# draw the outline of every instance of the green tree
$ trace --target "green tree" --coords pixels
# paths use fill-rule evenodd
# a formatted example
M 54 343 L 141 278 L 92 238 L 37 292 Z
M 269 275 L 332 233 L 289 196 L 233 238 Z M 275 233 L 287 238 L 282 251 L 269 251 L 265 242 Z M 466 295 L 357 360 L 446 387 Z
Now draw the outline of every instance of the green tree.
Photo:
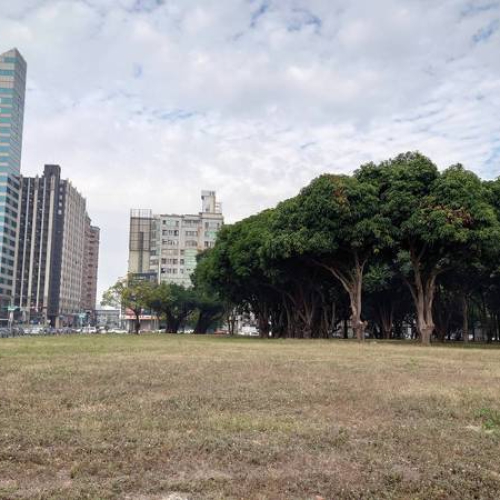
M 272 305 L 276 299 L 276 292 L 267 273 L 263 251 L 263 244 L 270 238 L 269 227 L 269 221 L 272 211 L 268 210 L 231 225 L 222 228 L 218 235 L 217 242 L 212 252 L 210 252 L 206 266 L 205 279 L 213 289 L 217 291 L 221 300 L 225 301 L 228 309 L 233 305 L 238 305 L 243 309 L 247 308 L 254 313 L 258 321 L 260 334 L 264 338 L 269 336 Z
M 166 331 L 170 333 L 177 333 L 188 317 L 196 308 L 197 303 L 194 292 L 192 288 L 186 288 L 180 285 L 173 283 L 162 282 L 161 284 L 154 287 L 151 294 L 149 303 L 152 309 L 154 309 L 158 316 L 164 315 L 166 320 Z
M 273 238 L 271 244 L 274 257 L 289 258 L 297 255 L 322 268 L 342 284 L 350 299 L 351 317 L 351 325 L 358 340 L 363 340 L 366 324 L 362 319 L 362 290 L 364 269 L 371 258 L 379 253 L 381 249 L 391 244 L 389 221 L 380 212 L 377 185 L 371 182 L 348 176 L 325 174 L 314 180 L 296 197 L 279 205 L 273 218 Z
M 459 165 L 451 167 L 441 174 L 433 163 L 423 155 L 414 152 L 400 155 L 377 166 L 372 164 L 362 167 L 358 173 L 358 177 L 371 180 L 379 185 L 382 215 L 392 221 L 392 231 L 398 246 L 397 262 L 410 291 L 415 305 L 417 326 L 423 343 L 429 343 L 434 330 L 433 305 L 438 277 L 445 272 L 449 272 L 466 259 L 470 259 L 474 255 L 489 251 L 498 237 L 498 221 L 491 206 L 488 202 L 483 185 L 476 175 Z
M 129 309 L 134 315 L 134 333 L 140 334 L 141 321 L 140 319 L 143 309 L 149 308 L 154 288 L 150 282 L 137 280 L 132 274 L 126 278 L 119 280 L 103 294 L 102 304 L 123 309 Z
M 191 276 L 194 289 L 194 297 L 196 304 L 197 313 L 196 322 L 194 329 L 194 333 L 205 334 L 211 326 L 223 318 L 226 311 L 226 305 L 220 296 L 218 292 L 210 283 L 210 276 L 213 271 L 212 267 L 215 262 L 209 257 L 213 253 L 213 249 L 209 249 L 197 255 L 197 265 L 194 272 Z

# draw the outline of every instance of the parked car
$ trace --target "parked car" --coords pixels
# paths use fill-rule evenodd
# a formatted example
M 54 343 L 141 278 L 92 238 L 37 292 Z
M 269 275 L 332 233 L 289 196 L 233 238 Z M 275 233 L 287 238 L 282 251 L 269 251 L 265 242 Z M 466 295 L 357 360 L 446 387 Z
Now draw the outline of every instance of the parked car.
M 250 336 L 259 336 L 259 332 L 257 328 L 257 327 L 250 325 L 245 325 L 241 327 L 239 334 L 239 335 Z
M 87 326 L 80 328 L 78 331 L 81 333 L 97 333 L 97 328 L 92 326 Z

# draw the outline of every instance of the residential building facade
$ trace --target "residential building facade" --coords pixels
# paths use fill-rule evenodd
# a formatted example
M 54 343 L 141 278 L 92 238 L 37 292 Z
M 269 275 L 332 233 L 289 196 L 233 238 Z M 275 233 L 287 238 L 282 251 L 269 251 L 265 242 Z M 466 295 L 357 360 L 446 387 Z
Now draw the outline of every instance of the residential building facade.
M 217 202 L 215 191 L 201 191 L 202 209 L 198 214 L 152 214 L 152 210 L 132 210 L 130 218 L 129 259 L 129 273 L 139 275 L 158 283 L 165 282 L 175 283 L 187 287 L 191 285 L 190 277 L 196 266 L 196 256 L 201 251 L 212 247 L 215 243 L 217 233 L 223 224 L 223 217 L 221 207 Z
M 91 219 L 87 215 L 86 226 L 86 231 L 84 255 L 84 266 L 82 298 L 82 309 L 86 311 L 91 311 L 95 310 L 96 306 L 97 284 L 99 255 L 100 231 L 98 227 L 91 225 Z
M 19 240 L 16 265 L 16 276 L 14 294 L 14 304 L 21 312 L 24 321 L 28 320 L 44 323 L 49 323 L 53 326 L 75 326 L 75 317 L 84 311 L 89 303 L 84 295 L 90 281 L 90 288 L 94 287 L 93 280 L 97 275 L 97 261 L 95 256 L 98 252 L 98 241 L 89 229 L 90 221 L 86 209 L 86 201 L 69 181 L 61 179 L 61 168 L 57 165 L 45 165 L 43 176 L 21 177 L 20 188 L 20 204 L 17 222 L 19 229 Z M 90 246 L 94 262 L 89 263 Z M 92 277 L 88 277 L 89 267 L 92 267 Z
M 17 222 L 19 197 L 19 181 L 21 158 L 24 112 L 27 65 L 23 58 L 16 48 L 0 54 L 0 316 L 5 317 L 7 313 L 7 308 L 11 303 L 15 282 L 15 276 L 16 248 L 18 232 Z

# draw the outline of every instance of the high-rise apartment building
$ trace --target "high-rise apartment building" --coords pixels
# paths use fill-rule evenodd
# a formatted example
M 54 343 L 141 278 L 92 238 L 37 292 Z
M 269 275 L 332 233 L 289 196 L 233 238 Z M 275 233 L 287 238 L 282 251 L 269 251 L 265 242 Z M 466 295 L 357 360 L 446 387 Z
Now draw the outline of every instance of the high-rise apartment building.
M 217 233 L 223 224 L 223 217 L 220 204 L 216 200 L 216 191 L 201 191 L 202 209 L 198 214 L 152 214 L 151 210 L 132 210 L 130 218 L 129 251 L 129 272 L 157 282 L 167 282 L 176 283 L 187 287 L 191 285 L 190 277 L 196 266 L 196 256 L 200 251 L 212 247 L 215 243 Z
M 82 309 L 86 311 L 91 311 L 95 310 L 96 306 L 98 268 L 99 246 L 100 240 L 100 230 L 97 226 L 92 226 L 90 218 L 87 215 L 86 228 L 86 233 L 84 255 L 84 268 L 83 279 L 82 302 Z
M 22 144 L 24 109 L 27 65 L 23 58 L 16 48 L 0 54 L 0 315 L 5 316 L 12 297 L 15 284 L 15 276 L 16 246 L 18 230 L 17 226 L 19 191 L 19 180 Z
M 88 299 L 92 300 L 92 292 L 96 287 L 97 272 L 98 228 L 92 229 L 86 210 L 86 201 L 69 181 L 61 179 L 61 168 L 57 165 L 45 165 L 43 176 L 21 177 L 19 214 L 17 220 L 19 232 L 14 300 L 14 305 L 19 307 L 24 319 L 38 320 L 44 323 L 49 321 L 52 326 L 74 325 L 76 315 L 86 310 L 91 304 Z

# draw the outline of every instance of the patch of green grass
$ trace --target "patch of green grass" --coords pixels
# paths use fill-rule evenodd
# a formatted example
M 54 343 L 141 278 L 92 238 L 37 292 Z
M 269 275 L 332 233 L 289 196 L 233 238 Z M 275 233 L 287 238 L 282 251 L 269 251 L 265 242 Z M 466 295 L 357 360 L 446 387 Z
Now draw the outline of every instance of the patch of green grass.
M 500 431 L 500 411 L 495 410 L 491 408 L 481 408 L 477 413 L 478 417 L 481 419 L 484 430 L 495 431 Z

